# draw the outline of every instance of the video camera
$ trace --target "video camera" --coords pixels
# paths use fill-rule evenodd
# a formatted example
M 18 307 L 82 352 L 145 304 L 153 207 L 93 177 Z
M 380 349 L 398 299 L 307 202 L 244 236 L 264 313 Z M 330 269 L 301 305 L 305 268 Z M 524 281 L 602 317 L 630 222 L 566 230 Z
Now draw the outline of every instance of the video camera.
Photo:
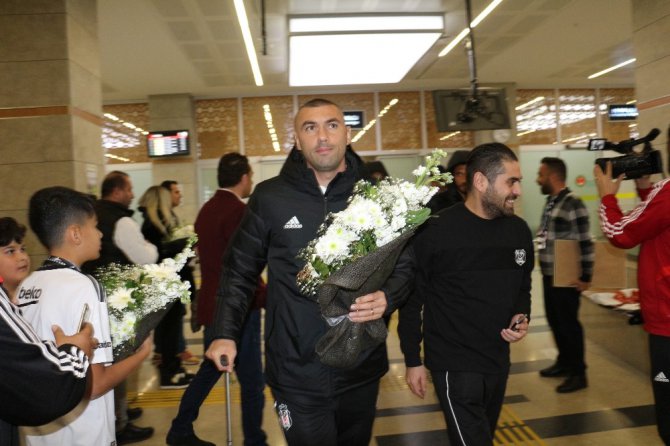
M 592 151 L 613 150 L 624 155 L 623 156 L 597 159 L 595 163 L 599 165 L 604 172 L 608 161 L 612 162 L 612 177 L 616 179 L 619 175 L 624 174 L 626 179 L 635 179 L 643 176 L 662 172 L 662 157 L 659 151 L 652 148 L 651 143 L 660 133 L 660 129 L 654 128 L 646 136 L 636 139 L 625 140 L 618 143 L 613 143 L 604 138 L 589 139 L 588 150 Z M 639 144 L 644 144 L 643 150 L 637 152 L 632 149 Z

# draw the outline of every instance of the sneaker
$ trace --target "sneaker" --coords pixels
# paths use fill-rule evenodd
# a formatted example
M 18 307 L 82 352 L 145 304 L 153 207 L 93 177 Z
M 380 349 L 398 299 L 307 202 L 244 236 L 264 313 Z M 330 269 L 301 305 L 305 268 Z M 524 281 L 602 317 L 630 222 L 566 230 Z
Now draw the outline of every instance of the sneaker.
M 180 373 L 184 375 L 188 380 L 192 380 L 195 376 L 195 374 L 191 373 L 188 372 L 185 368 L 181 367 L 180 367 L 178 371 L 178 373 Z
M 182 363 L 188 365 L 199 365 L 201 360 L 198 356 L 194 355 L 190 352 L 190 351 L 186 350 L 177 355 L 180 357 Z
M 116 443 L 118 446 L 127 444 L 143 441 L 149 438 L 153 435 L 154 431 L 154 427 L 140 427 L 135 425 L 131 423 L 127 423 L 126 427 L 122 430 L 116 433 Z
M 178 436 L 173 434 L 169 432 L 166 438 L 167 445 L 172 446 L 216 446 L 215 443 L 209 442 L 201 439 L 196 436 L 195 433 L 183 436 Z
M 179 389 L 188 387 L 189 383 L 191 382 L 193 375 L 189 377 L 182 373 L 177 373 L 169 377 L 161 378 L 160 389 Z

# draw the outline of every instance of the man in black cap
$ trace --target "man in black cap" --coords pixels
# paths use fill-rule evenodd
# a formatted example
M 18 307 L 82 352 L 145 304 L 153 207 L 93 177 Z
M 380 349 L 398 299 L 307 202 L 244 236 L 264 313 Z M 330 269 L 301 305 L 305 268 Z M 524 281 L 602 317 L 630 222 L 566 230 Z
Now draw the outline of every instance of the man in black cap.
M 466 177 L 466 163 L 470 151 L 464 150 L 458 150 L 453 153 L 449 159 L 446 170 L 453 175 L 453 182 L 448 185 L 444 190 L 435 194 L 427 204 L 433 214 L 442 209 L 448 208 L 454 204 L 465 200 L 467 190 Z

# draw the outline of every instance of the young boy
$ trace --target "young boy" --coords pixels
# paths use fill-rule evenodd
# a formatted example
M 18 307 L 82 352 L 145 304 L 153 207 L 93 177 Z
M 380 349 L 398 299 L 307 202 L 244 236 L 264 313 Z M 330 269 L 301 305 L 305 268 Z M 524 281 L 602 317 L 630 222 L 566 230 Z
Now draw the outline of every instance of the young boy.
M 48 187 L 37 192 L 30 198 L 29 211 L 30 227 L 49 252 L 50 256 L 39 269 L 32 274 L 22 283 L 18 293 L 19 303 L 24 315 L 43 339 L 53 339 L 51 326 L 57 324 L 67 333 L 77 332 L 80 319 L 85 306 L 90 310 L 89 321 L 99 342 L 91 360 L 92 384 L 90 398 L 86 398 L 73 411 L 50 424 L 26 430 L 26 443 L 30 446 L 62 444 L 88 446 L 92 445 L 111 446 L 116 445 L 115 434 L 113 388 L 139 366 L 151 351 L 151 342 L 145 342 L 135 354 L 113 365 L 113 361 L 108 314 L 104 291 L 96 280 L 80 271 L 81 263 L 99 257 L 101 234 L 97 228 L 97 219 L 92 200 L 82 193 L 63 187 Z
M 21 281 L 27 277 L 30 271 L 30 258 L 26 252 L 23 242 L 26 231 L 26 227 L 10 217 L 4 217 L 0 219 L 0 275 L 4 280 L 2 284 L 6 291 L 12 303 L 17 303 L 16 292 Z

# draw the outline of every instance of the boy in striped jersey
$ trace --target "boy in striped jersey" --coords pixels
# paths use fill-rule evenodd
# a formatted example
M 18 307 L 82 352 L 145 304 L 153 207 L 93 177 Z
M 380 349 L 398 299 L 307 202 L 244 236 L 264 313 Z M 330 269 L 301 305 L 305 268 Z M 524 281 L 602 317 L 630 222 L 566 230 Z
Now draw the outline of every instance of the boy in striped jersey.
M 8 446 L 19 446 L 17 425 L 39 425 L 49 422 L 73 409 L 83 398 L 87 385 L 88 358 L 91 354 L 95 341 L 92 337 L 92 326 L 88 324 L 78 333 L 72 336 L 65 336 L 59 326 L 53 326 L 53 335 L 56 342 L 42 341 L 22 315 L 19 309 L 11 303 L 5 289 L 0 285 L 0 345 L 2 345 L 2 359 L 0 363 L 0 398 L 3 402 L 0 406 L 0 444 Z

